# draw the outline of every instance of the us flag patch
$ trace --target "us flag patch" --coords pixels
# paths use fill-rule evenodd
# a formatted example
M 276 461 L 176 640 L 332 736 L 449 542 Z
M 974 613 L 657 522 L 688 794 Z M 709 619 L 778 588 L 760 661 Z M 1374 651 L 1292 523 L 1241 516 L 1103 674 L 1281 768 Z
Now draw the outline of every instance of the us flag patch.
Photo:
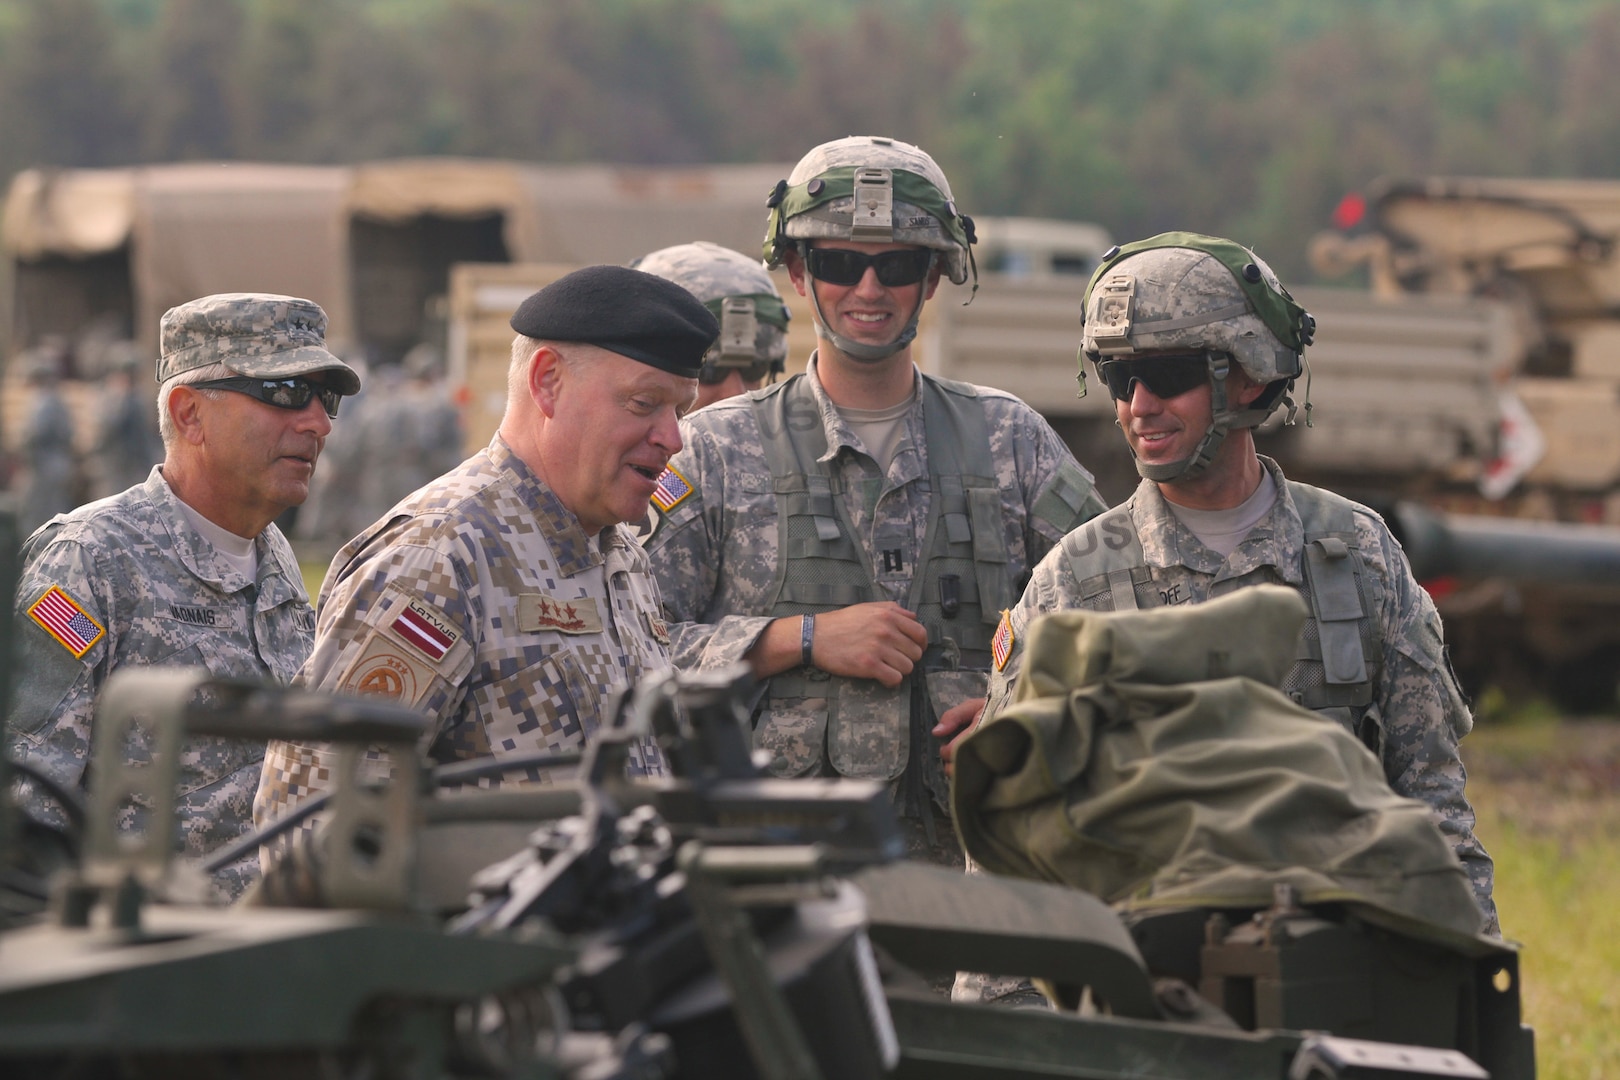
M 992 658 L 997 671 L 1003 671 L 1009 659 L 1015 639 L 1010 620 L 1010 612 L 1004 609 L 996 631 L 991 642 Z
M 418 601 L 411 601 L 391 625 L 391 629 L 403 640 L 434 661 L 442 660 L 459 639 L 460 635 L 444 620 Z
M 651 502 L 662 512 L 666 514 L 692 493 L 693 487 L 681 474 L 672 467 L 666 467 L 658 479 L 656 489 L 651 496 Z
M 28 615 L 48 633 L 79 659 L 104 635 L 104 628 L 90 616 L 70 597 L 58 587 L 53 585 L 28 609 Z

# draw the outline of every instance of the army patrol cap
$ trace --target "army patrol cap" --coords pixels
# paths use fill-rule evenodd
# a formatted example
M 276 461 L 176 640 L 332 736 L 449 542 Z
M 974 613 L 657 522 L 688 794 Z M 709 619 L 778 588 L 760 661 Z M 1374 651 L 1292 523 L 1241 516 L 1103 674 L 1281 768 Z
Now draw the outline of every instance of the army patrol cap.
M 594 345 L 685 378 L 698 378 L 705 355 L 721 331 L 717 320 L 690 291 L 664 278 L 627 267 L 599 264 L 573 271 L 525 299 L 509 322 L 517 333 L 539 340 Z
M 276 294 L 232 293 L 206 296 L 169 309 L 162 318 L 160 328 L 161 349 L 155 376 L 159 384 L 183 372 L 217 363 L 251 378 L 275 379 L 326 372 L 330 386 L 347 396 L 359 391 L 360 375 L 325 347 L 326 315 L 319 305 L 306 299 Z

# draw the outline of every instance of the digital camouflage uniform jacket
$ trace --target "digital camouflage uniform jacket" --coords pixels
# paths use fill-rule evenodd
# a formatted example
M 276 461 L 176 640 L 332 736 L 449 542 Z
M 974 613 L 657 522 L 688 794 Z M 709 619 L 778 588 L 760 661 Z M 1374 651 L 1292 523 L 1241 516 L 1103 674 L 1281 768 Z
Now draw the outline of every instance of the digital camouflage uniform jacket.
M 675 663 L 683 668 L 710 668 L 740 661 L 771 621 L 779 568 L 779 502 L 751 394 L 700 409 L 682 420 L 683 449 L 670 464 L 692 489 L 660 514 L 648 546 L 670 621 Z M 885 477 L 822 389 L 813 358 L 805 378 L 816 411 L 801 422 L 821 427 L 828 450 L 819 460 L 833 463 L 845 516 L 857 537 L 880 598 L 907 605 L 915 574 L 925 570 L 924 544 L 931 499 L 922 393 L 906 418 L 906 431 Z M 1011 600 L 1033 564 L 1062 537 L 1066 525 L 1106 510 L 1090 479 L 1047 423 L 1017 397 L 979 386 L 992 460 L 970 470 L 993 478 L 1000 494 L 996 517 L 1003 529 Z M 951 699 L 932 702 L 935 711 L 983 693 L 987 654 L 981 670 L 943 673 L 929 683 Z M 1056 524 L 1036 512 L 1037 505 L 1055 505 L 1057 491 L 1069 502 Z M 924 778 L 936 796 L 942 795 L 942 776 Z
M 1380 517 L 1368 508 L 1344 501 L 1352 510 L 1360 558 L 1367 569 L 1382 641 L 1382 658 L 1368 660 L 1375 668 L 1373 694 L 1382 722 L 1382 759 L 1389 784 L 1399 794 L 1426 802 L 1468 873 L 1491 933 L 1499 932 L 1492 894 L 1493 863 L 1473 833 L 1475 814 L 1464 792 L 1466 776 L 1457 743 L 1472 727 L 1472 718 L 1444 655 L 1440 618 L 1429 596 L 1414 580 L 1403 552 Z M 1226 559 L 1202 545 L 1169 509 L 1154 482 L 1144 480 L 1125 506 L 1153 578 L 1135 591 L 1154 589 L 1159 605 L 1197 603 L 1258 583 L 1284 584 L 1306 591 L 1304 528 L 1290 486 L 1274 462 L 1260 458 L 1276 483 L 1279 497 L 1269 513 Z M 1019 670 L 1020 650 L 1029 622 L 1042 613 L 1082 607 L 1111 611 L 1114 606 L 1109 591 L 1085 601 L 1066 550 L 1085 551 L 1101 521 L 1077 528 L 1037 566 L 1022 598 L 1007 618 L 1012 638 L 1007 663 L 992 675 L 985 721 L 1007 704 Z
M 110 673 L 127 665 L 204 666 L 214 675 L 291 681 L 313 645 L 314 618 L 294 555 L 276 525 L 269 526 L 256 539 L 257 579 L 249 582 L 194 530 L 157 467 L 143 484 L 53 519 L 29 538 L 22 553 L 24 567 L 16 596 L 19 678 L 10 719 L 15 752 L 70 787 L 83 786 L 92 742 L 92 713 L 95 696 Z M 176 807 L 188 856 L 197 856 L 223 846 L 246 833 L 263 745 L 199 736 L 185 741 L 181 762 L 182 791 Z M 237 862 L 215 878 L 232 895 L 239 894 L 255 874 L 252 862 Z
M 338 552 L 321 589 L 315 648 L 298 681 L 313 688 L 386 697 L 423 711 L 432 719 L 424 750 L 434 763 L 579 749 L 600 724 L 611 692 L 670 665 L 657 587 L 648 570 L 647 557 L 622 524 L 601 531 L 599 547 L 555 496 L 497 435 L 490 446 L 413 494 Z M 328 748 L 273 741 L 267 752 L 253 815 L 261 824 L 329 786 L 332 761 Z M 644 747 L 634 763 L 644 772 L 663 772 L 656 750 Z M 531 770 L 529 780 L 545 781 L 546 774 Z

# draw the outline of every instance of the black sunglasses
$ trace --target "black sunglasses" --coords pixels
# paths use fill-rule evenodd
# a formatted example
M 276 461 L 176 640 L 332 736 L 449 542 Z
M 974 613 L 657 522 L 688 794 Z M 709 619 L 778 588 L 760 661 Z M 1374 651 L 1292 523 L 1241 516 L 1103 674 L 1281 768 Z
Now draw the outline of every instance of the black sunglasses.
M 300 376 L 277 379 L 263 379 L 241 376 L 208 381 L 194 384 L 199 389 L 225 389 L 245 394 L 274 407 L 291 410 L 300 410 L 306 407 L 313 397 L 319 397 L 328 418 L 335 418 L 343 395 L 335 389 Z
M 890 251 L 874 255 L 852 250 L 812 248 L 807 253 L 806 261 L 811 276 L 827 283 L 843 286 L 858 285 L 869 266 L 875 268 L 878 281 L 887 288 L 917 284 L 927 275 L 933 254 L 926 249 L 910 248 Z
M 1168 400 L 1190 391 L 1209 381 L 1209 367 L 1206 353 L 1153 356 L 1133 359 L 1109 359 L 1096 362 L 1097 370 L 1115 401 L 1128 402 L 1131 398 L 1135 383 L 1139 382 L 1158 398 Z

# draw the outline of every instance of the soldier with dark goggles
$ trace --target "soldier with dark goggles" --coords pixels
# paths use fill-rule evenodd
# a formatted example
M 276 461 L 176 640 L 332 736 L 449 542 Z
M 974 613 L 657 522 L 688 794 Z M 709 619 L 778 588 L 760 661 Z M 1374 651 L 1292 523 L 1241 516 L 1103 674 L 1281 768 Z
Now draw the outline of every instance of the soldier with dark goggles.
M 1210 378 L 1209 353 L 1198 353 L 1142 356 L 1133 358 L 1104 359 L 1096 363 L 1098 373 L 1105 383 L 1112 398 L 1117 401 L 1128 402 L 1132 396 L 1135 384 L 1139 382 L 1151 393 L 1162 400 L 1175 398 L 1206 383 Z
M 707 385 L 716 385 L 725 381 L 733 371 L 738 373 L 745 384 L 762 383 L 771 372 L 772 364 L 768 361 L 758 361 L 745 365 L 705 360 L 699 378 L 700 383 Z
M 933 259 L 933 252 L 924 248 L 910 248 L 884 252 L 874 255 L 854 250 L 819 248 L 811 248 L 805 253 L 810 276 L 833 285 L 854 286 L 860 282 L 868 267 L 875 267 L 878 282 L 887 287 L 907 286 L 921 282 L 926 275 Z
M 306 407 L 312 398 L 318 396 L 328 417 L 335 418 L 343 395 L 336 389 L 303 376 L 296 376 L 274 379 L 266 379 L 238 376 L 213 380 L 196 384 L 196 389 L 222 389 L 242 393 L 274 407 L 291 410 L 300 410 Z

